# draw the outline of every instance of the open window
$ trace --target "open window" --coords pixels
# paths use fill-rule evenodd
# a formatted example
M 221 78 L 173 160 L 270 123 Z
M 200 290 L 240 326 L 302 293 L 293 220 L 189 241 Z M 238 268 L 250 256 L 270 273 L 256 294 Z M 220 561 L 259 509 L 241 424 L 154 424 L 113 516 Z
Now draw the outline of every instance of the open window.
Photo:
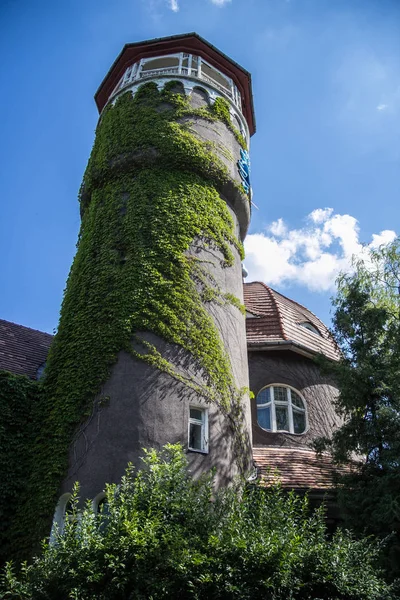
M 194 451 L 206 453 L 208 452 L 208 412 L 204 407 L 190 406 L 189 409 L 188 438 L 188 449 Z

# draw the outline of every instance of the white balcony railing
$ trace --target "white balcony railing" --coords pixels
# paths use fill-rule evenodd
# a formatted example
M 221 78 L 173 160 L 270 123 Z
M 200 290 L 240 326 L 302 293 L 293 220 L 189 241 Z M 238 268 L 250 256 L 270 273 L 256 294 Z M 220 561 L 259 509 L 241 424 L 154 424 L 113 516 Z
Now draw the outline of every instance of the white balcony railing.
M 127 68 L 124 74 L 113 91 L 110 97 L 129 85 L 139 80 L 161 76 L 176 75 L 199 79 L 218 90 L 222 94 L 228 97 L 236 106 L 242 112 L 241 96 L 239 91 L 231 79 L 215 68 L 198 56 L 182 53 L 170 55 L 157 57 L 147 59 L 143 59 Z

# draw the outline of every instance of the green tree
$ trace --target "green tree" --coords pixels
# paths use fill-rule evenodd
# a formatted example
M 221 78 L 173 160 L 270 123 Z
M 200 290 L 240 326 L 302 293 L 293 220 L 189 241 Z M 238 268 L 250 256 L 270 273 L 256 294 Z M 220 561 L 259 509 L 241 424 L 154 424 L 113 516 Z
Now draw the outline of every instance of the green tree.
M 394 574 L 400 575 L 400 239 L 396 240 L 389 245 L 366 253 L 364 258 L 355 262 L 355 272 L 339 277 L 338 292 L 334 302 L 333 333 L 343 353 L 342 361 L 335 365 L 325 365 L 335 377 L 340 390 L 337 407 L 345 422 L 330 440 L 320 440 L 318 446 L 321 450 L 330 446 L 336 463 L 351 465 L 351 471 L 340 477 L 339 498 L 347 522 L 355 531 L 372 533 L 381 537 L 392 535 L 387 544 L 387 568 Z
M 213 493 L 212 475 L 193 481 L 187 469 L 186 457 L 181 447 L 169 445 L 162 452 L 146 451 L 143 470 L 136 472 L 130 467 L 120 485 L 108 485 L 107 490 L 108 509 L 96 516 L 88 504 L 82 514 L 78 515 L 77 489 L 73 498 L 73 518 L 69 518 L 63 535 L 59 535 L 54 545 L 44 545 L 43 554 L 16 574 L 10 564 L 4 573 L 0 599 L 56 600 L 73 599 L 85 600 L 164 599 L 270 599 L 277 600 L 306 599 L 362 599 L 394 598 L 394 592 L 385 583 L 374 565 L 379 548 L 368 540 L 354 540 L 348 532 L 338 531 L 331 540 L 327 538 L 322 510 L 310 514 L 307 500 L 292 493 L 286 495 L 279 486 L 266 490 L 256 485 L 249 486 L 238 484 L 218 494 Z

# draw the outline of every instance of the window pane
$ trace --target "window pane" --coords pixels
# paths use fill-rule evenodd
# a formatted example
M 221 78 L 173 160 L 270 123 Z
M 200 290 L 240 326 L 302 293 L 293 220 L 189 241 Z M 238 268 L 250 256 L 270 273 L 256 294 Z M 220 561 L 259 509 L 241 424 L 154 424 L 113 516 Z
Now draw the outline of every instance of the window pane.
M 274 386 L 274 398 L 275 402 L 282 402 L 287 403 L 287 388 L 283 387 L 278 387 Z
M 101 499 L 97 506 L 97 511 L 100 515 L 100 513 L 104 515 L 109 515 L 109 505 L 107 499 L 108 498 L 104 498 L 102 499 Z
M 276 414 L 276 420 L 277 430 L 284 430 L 288 431 L 289 429 L 288 418 L 288 411 L 287 407 L 280 406 L 276 406 L 275 408 Z
M 189 438 L 189 448 L 190 448 L 198 450 L 202 450 L 202 426 L 198 424 L 190 423 Z
M 267 408 L 262 408 L 257 410 L 257 415 L 258 423 L 263 429 L 267 429 L 270 430 L 271 428 L 271 424 L 270 407 L 265 407 Z
M 199 409 L 190 408 L 190 418 L 202 421 L 203 415 L 203 411 Z
M 179 58 L 177 57 L 168 56 L 166 57 L 158 58 L 151 60 L 147 62 L 142 65 L 142 71 L 146 71 L 156 69 L 160 69 L 165 68 L 174 67 L 179 65 Z
M 305 417 L 305 413 L 294 410 L 293 413 L 293 420 L 294 432 L 297 433 L 303 433 L 305 430 L 306 424 Z
M 293 405 L 298 407 L 304 409 L 304 404 L 302 400 L 298 394 L 292 390 L 291 391 L 291 397 L 292 403 Z
M 261 391 L 257 396 L 257 403 L 258 405 L 262 404 L 266 404 L 270 402 L 271 401 L 270 392 L 270 388 L 266 388 L 262 390 Z

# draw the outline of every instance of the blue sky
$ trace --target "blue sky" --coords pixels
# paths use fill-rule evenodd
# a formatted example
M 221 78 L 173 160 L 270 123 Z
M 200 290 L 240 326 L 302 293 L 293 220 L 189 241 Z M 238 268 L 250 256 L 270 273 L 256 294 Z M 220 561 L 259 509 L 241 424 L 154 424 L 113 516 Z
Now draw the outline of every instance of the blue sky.
M 365 244 L 387 241 L 400 231 L 400 3 L 396 0 L 117 0 L 68 0 L 60 1 L 3 0 L 0 9 L 3 94 L 0 99 L 2 117 L 0 194 L 2 210 L 0 226 L 0 318 L 51 332 L 57 325 L 64 286 L 74 253 L 79 226 L 77 194 L 93 141 L 98 114 L 92 96 L 125 42 L 196 31 L 252 73 L 257 127 L 251 146 L 253 193 L 257 205 L 246 245 L 249 280 L 262 279 L 283 293 L 304 304 L 327 322 L 337 270 L 347 268 L 350 256 Z

